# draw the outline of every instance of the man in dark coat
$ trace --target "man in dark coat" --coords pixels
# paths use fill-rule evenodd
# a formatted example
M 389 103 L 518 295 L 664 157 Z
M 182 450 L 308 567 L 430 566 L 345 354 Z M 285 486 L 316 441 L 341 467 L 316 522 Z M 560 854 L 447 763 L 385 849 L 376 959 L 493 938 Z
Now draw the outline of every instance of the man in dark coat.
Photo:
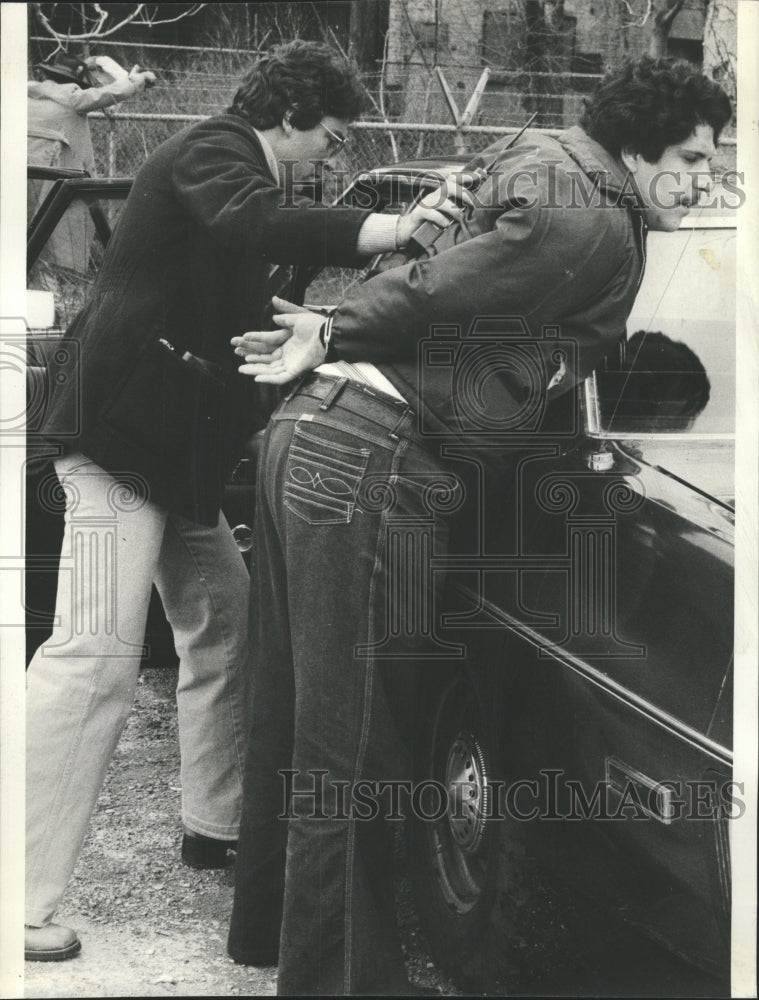
M 294 41 L 259 59 L 245 77 L 228 112 L 177 133 L 155 151 L 139 171 L 88 302 L 67 335 L 77 343 L 81 365 L 75 377 L 53 384 L 41 434 L 60 450 L 54 466 L 68 501 L 53 635 L 35 654 L 27 675 L 27 813 L 26 957 L 30 960 L 62 960 L 79 952 L 77 934 L 50 921 L 73 869 L 109 761 L 133 701 L 152 582 L 159 589 L 180 660 L 178 689 L 184 861 L 195 867 L 222 867 L 239 830 L 246 709 L 248 574 L 220 509 L 223 486 L 247 434 L 261 424 L 259 391 L 236 372 L 229 338 L 261 324 L 268 299 L 267 280 L 272 263 L 310 261 L 354 266 L 378 250 L 401 246 L 424 218 L 446 225 L 456 206 L 422 207 L 414 219 L 343 208 L 329 209 L 282 189 L 285 174 L 294 185 L 314 182 L 324 163 L 345 144 L 347 127 L 362 105 L 363 91 L 355 68 L 325 45 Z
M 252 965 L 279 962 L 278 992 L 287 995 L 403 995 L 409 991 L 394 916 L 387 817 L 399 812 L 389 788 L 409 779 L 415 669 L 420 659 L 442 655 L 435 633 L 435 596 L 443 574 L 424 575 L 423 555 L 446 556 L 452 513 L 462 505 L 465 489 L 441 446 L 448 444 L 486 471 L 498 468 L 514 440 L 539 428 L 546 401 L 572 388 L 619 344 L 643 274 L 647 228 L 673 231 L 709 184 L 711 156 L 732 112 L 725 92 L 688 65 L 644 59 L 605 79 L 589 103 L 582 124 L 554 138 L 529 132 L 509 150 L 497 143 L 470 164 L 488 169 L 471 214 L 445 231 L 423 258 L 388 271 L 351 290 L 328 321 L 302 310 L 277 317 L 286 334 L 249 333 L 236 348 L 248 359 L 242 370 L 268 382 L 285 383 L 304 373 L 272 417 L 261 452 L 251 612 L 254 701 L 229 948 L 234 960 Z

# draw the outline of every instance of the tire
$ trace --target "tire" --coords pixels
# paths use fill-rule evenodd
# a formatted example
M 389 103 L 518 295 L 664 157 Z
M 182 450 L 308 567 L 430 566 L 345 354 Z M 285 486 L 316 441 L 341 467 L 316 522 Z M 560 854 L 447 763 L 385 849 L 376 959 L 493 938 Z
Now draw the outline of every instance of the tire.
M 422 691 L 416 733 L 414 772 L 415 787 L 430 780 L 448 791 L 448 802 L 444 816 L 436 806 L 442 796 L 435 792 L 436 801 L 419 796 L 423 817 L 413 810 L 406 825 L 409 874 L 417 912 L 431 952 L 436 962 L 461 989 L 481 991 L 497 989 L 505 974 L 503 964 L 509 938 L 508 911 L 498 905 L 502 823 L 483 818 L 493 813 L 492 786 L 497 749 L 492 729 L 465 671 L 442 678 L 429 677 Z

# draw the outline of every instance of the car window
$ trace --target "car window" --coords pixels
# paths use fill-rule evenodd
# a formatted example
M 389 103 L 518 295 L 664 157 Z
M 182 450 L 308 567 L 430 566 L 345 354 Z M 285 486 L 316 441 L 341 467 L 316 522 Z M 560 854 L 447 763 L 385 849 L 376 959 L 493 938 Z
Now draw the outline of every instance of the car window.
M 603 371 L 596 372 L 589 391 L 601 434 L 678 433 L 725 436 L 734 434 L 735 372 L 735 329 L 736 231 L 723 218 L 696 221 L 672 234 L 655 232 L 649 235 L 646 273 L 628 323 L 627 338 L 617 357 L 608 360 Z
M 126 192 L 121 190 L 112 194 L 100 192 L 75 195 L 58 217 L 51 232 L 43 233 L 42 242 L 30 241 L 30 258 L 27 262 L 28 269 L 27 284 L 28 289 L 52 292 L 55 309 L 55 328 L 65 330 L 83 306 L 102 262 L 106 244 L 123 208 Z M 50 186 L 50 182 L 33 180 L 29 182 L 30 195 L 41 205 Z
M 340 303 L 351 287 L 363 279 L 365 271 L 346 268 L 327 267 L 320 270 L 309 285 L 305 295 L 304 305 L 319 307 L 333 307 Z

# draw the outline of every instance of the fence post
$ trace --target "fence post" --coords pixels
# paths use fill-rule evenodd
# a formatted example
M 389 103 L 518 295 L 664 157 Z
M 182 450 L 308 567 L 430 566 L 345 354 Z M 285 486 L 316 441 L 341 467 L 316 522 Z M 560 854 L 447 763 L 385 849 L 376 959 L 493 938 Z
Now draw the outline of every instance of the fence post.
M 461 130 L 463 126 L 469 125 L 477 110 L 486 88 L 490 73 L 490 69 L 486 66 L 482 72 L 475 88 L 463 113 L 460 112 L 442 69 L 436 65 L 435 71 L 452 117 L 456 125 L 455 138 L 456 153 L 465 153 L 467 149 L 465 133 Z
M 457 153 L 461 153 L 465 152 L 465 135 L 459 130 L 461 122 L 461 114 L 457 104 L 441 67 L 435 65 L 435 71 L 445 99 L 447 103 L 452 118 L 456 126 L 454 137 L 455 148 Z
M 108 126 L 107 155 L 107 166 L 109 178 L 116 176 L 115 126 L 114 122 L 110 121 Z

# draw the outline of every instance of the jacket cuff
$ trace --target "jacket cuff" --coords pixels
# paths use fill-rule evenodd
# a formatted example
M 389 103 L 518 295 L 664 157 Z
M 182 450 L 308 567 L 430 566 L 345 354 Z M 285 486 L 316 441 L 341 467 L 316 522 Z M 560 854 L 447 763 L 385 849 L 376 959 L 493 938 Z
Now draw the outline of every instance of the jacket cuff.
M 331 314 L 322 325 L 319 332 L 319 338 L 322 344 L 325 348 L 325 354 L 324 363 L 331 362 L 337 360 L 337 353 L 332 340 L 333 322 L 333 318 L 334 314 Z
M 356 245 L 356 253 L 361 256 L 371 256 L 378 253 L 396 249 L 396 232 L 399 215 L 394 215 L 372 213 L 365 220 L 359 232 Z

